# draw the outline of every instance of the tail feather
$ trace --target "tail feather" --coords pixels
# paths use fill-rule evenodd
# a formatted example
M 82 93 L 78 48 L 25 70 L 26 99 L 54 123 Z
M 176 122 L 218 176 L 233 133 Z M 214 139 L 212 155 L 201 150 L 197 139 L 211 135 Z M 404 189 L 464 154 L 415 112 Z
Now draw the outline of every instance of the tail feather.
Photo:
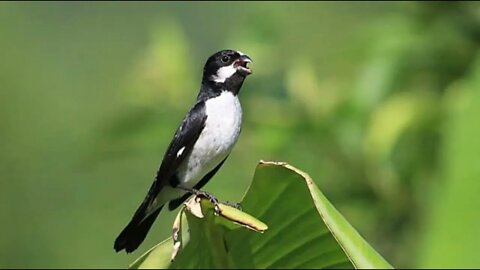
M 146 237 L 155 220 L 163 207 L 163 206 L 153 212 L 149 216 L 145 218 L 145 214 L 143 214 L 138 211 L 137 212 L 132 219 L 119 235 L 115 241 L 114 246 L 115 251 L 118 252 L 124 249 L 128 253 L 136 250 Z

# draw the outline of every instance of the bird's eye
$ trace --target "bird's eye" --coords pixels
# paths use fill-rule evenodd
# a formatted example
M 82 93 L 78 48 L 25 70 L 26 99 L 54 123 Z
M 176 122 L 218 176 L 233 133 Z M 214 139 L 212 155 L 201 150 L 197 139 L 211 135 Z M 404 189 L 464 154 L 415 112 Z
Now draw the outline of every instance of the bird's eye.
M 221 59 L 221 61 L 225 63 L 229 62 L 230 58 L 229 56 L 223 56 Z

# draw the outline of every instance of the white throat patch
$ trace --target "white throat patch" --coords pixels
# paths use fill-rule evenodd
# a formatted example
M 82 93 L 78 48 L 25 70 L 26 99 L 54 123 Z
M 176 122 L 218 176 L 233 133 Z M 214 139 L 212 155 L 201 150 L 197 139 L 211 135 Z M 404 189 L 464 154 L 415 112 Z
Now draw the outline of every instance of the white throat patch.
M 216 82 L 221 83 L 225 82 L 225 80 L 229 78 L 237 72 L 237 70 L 234 66 L 234 63 L 232 63 L 232 64 L 228 66 L 222 67 L 219 70 L 218 68 L 217 74 L 212 76 L 212 79 Z

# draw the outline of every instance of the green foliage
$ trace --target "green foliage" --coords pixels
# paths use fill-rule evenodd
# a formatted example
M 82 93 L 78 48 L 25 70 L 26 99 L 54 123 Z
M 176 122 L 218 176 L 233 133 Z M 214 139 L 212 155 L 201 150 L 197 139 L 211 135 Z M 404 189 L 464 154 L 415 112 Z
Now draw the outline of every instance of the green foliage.
M 426 235 L 422 244 L 420 266 L 427 268 L 477 268 L 480 264 L 480 258 L 478 254 L 478 247 L 480 239 L 480 212 L 478 208 L 480 204 L 480 183 L 479 179 L 480 169 L 477 159 L 480 148 L 480 129 L 478 129 L 478 115 L 480 115 L 480 67 L 480 57 L 477 57 L 476 62 L 471 72 L 466 79 L 449 90 L 449 99 L 453 99 L 450 104 L 455 105 L 450 108 L 452 113 L 445 127 L 446 131 L 445 135 L 447 143 L 444 156 L 442 161 L 445 180 L 443 184 L 435 188 L 435 201 L 430 205 L 431 213 L 428 215 L 431 219 L 424 230 Z
M 307 174 L 285 163 L 271 162 L 261 162 L 257 167 L 253 180 L 241 203 L 244 213 L 222 205 L 220 216 L 214 216 L 213 205 L 204 198 L 199 204 L 194 197 L 178 215 L 173 238 L 180 245 L 176 246 L 171 237 L 155 246 L 132 264 L 130 268 L 177 268 L 181 269 L 210 268 L 228 269 L 233 268 L 257 269 L 282 268 L 392 268 L 389 264 L 374 250 L 329 202 Z M 244 229 L 245 225 L 251 229 L 262 232 L 262 234 L 254 233 Z M 251 215 L 255 216 L 267 222 L 268 226 L 255 219 Z M 179 248 L 173 255 L 174 246 Z M 172 264 L 170 258 L 175 258 Z

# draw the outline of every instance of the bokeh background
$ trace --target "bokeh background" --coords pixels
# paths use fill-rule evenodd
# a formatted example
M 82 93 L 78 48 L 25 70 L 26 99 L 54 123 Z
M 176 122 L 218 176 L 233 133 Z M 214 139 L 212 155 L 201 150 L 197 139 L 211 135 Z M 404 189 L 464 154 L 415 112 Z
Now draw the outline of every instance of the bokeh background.
M 239 201 L 247 188 L 259 159 L 286 161 L 310 174 L 331 201 L 373 246 L 395 267 L 480 267 L 480 163 L 480 4 L 473 2 L 374 2 L 203 2 L 132 2 L 104 3 L 85 2 L 65 3 L 1 2 L 0 12 L 0 268 L 99 268 L 125 267 L 151 246 L 169 236 L 174 213 L 163 212 L 143 245 L 134 254 L 114 253 L 113 242 L 145 195 L 172 135 L 197 94 L 204 60 L 215 51 L 226 48 L 241 50 L 252 57 L 254 74 L 248 78 L 241 92 L 244 115 L 243 131 L 236 147 L 221 171 L 205 188 L 223 200 Z

